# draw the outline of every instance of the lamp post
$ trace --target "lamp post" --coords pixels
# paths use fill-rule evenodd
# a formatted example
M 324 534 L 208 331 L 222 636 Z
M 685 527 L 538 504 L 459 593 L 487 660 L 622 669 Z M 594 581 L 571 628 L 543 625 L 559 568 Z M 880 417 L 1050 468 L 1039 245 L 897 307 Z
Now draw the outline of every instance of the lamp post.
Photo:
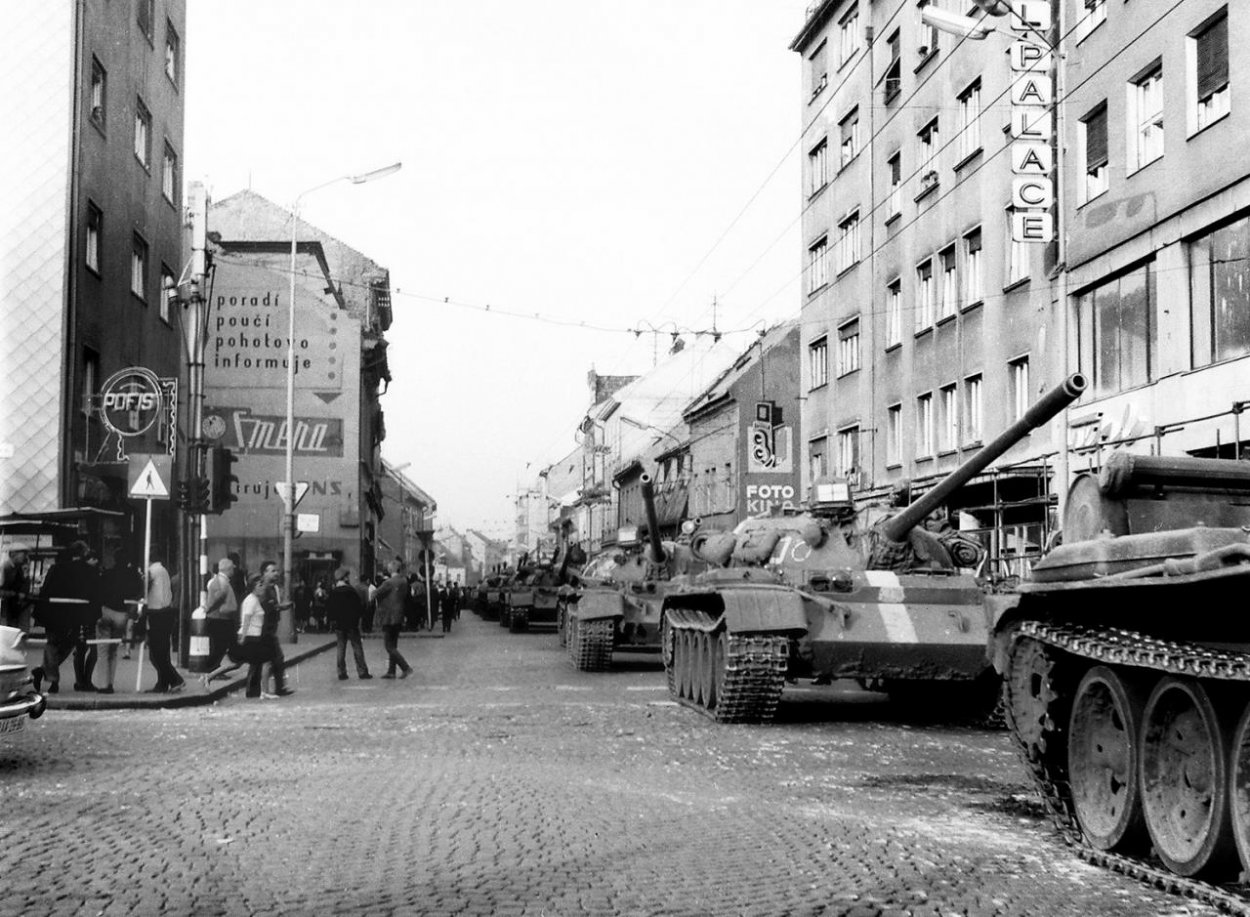
M 317 190 L 342 181 L 360 184 L 391 175 L 401 169 L 402 163 L 398 162 L 365 173 L 343 175 L 309 188 L 297 195 L 292 206 L 292 223 L 289 279 L 286 418 L 285 455 L 285 509 L 283 549 L 283 583 L 284 595 L 289 603 L 293 594 L 292 572 L 293 568 L 293 542 L 296 525 L 296 509 L 294 469 L 294 440 L 295 426 L 294 403 L 295 377 L 295 328 L 296 268 L 299 210 L 300 203 L 303 197 Z M 295 636 L 289 608 L 282 613 L 282 634 L 286 642 L 293 642 Z

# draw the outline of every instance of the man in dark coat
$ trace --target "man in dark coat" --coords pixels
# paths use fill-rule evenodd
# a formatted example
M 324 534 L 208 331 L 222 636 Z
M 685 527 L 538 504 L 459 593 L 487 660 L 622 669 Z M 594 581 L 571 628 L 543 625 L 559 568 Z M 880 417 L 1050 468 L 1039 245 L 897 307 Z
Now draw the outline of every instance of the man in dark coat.
M 85 541 L 76 541 L 63 550 L 44 578 L 39 597 L 38 616 L 45 629 L 46 639 L 42 668 L 34 672 L 38 679 L 47 678 L 49 694 L 59 692 L 60 664 L 76 650 L 84 621 L 91 616 L 93 626 L 99 615 L 98 590 L 98 573 L 87 562 L 90 551 Z M 81 663 L 75 658 L 76 689 L 83 690 L 82 671 L 86 661 L 84 652 Z
M 337 670 L 339 680 L 348 680 L 346 664 L 346 646 L 350 642 L 359 679 L 372 679 L 368 669 L 361 640 L 360 623 L 365 610 L 365 603 L 362 599 L 359 590 L 350 584 L 350 570 L 346 567 L 339 567 L 334 574 L 334 582 L 326 602 L 326 615 L 337 637 Z
M 409 600 L 409 584 L 403 573 L 403 563 L 397 559 L 390 563 L 390 576 L 379 586 L 375 596 L 376 603 L 375 624 L 383 631 L 384 647 L 388 656 L 388 671 L 381 677 L 393 679 L 397 677 L 406 678 L 412 673 L 412 668 L 398 650 L 398 638 L 405 616 L 406 607 Z

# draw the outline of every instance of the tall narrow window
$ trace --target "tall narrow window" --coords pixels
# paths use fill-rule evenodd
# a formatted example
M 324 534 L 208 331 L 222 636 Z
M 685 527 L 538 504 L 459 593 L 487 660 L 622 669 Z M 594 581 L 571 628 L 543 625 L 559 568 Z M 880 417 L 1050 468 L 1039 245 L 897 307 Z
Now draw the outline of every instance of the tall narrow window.
M 811 90 L 811 97 L 815 98 L 826 87 L 828 79 L 828 72 L 827 57 L 828 51 L 826 42 L 821 42 L 809 59 L 808 71 Z
M 934 301 L 935 297 L 934 288 L 932 259 L 928 259 L 917 266 L 917 288 L 915 318 L 915 327 L 918 332 L 934 324 Z
M 1106 191 L 1109 185 L 1108 164 L 1108 133 L 1107 108 L 1105 100 L 1079 123 L 1079 138 L 1084 148 L 1085 171 L 1081 199 L 1082 203 L 1091 200 Z
M 839 28 L 840 65 L 846 64 L 854 55 L 858 49 L 860 44 L 859 14 L 858 5 L 854 5 L 850 10 L 840 21 Z
M 859 120 L 858 107 L 840 122 L 841 145 L 840 150 L 840 168 L 845 168 L 859 152 Z
M 97 274 L 101 273 L 101 263 L 103 220 L 102 211 L 92 203 L 88 203 L 87 212 L 86 235 L 84 247 L 84 262 L 89 269 Z
M 898 345 L 902 340 L 903 318 L 902 289 L 902 280 L 897 278 L 887 285 L 887 309 L 886 347 Z
M 836 269 L 838 273 L 844 272 L 859 261 L 859 215 L 857 210 L 851 214 L 839 224 L 839 236 Z
M 136 6 L 137 10 L 137 23 L 139 30 L 149 43 L 153 43 L 154 13 L 154 0 L 137 0 Z
M 1092 381 L 1095 396 L 1111 395 L 1147 383 L 1154 377 L 1153 368 L 1157 362 L 1158 334 L 1157 306 L 1152 261 L 1083 293 L 1078 300 L 1077 346 L 1079 366 Z
M 162 192 L 167 201 L 176 204 L 177 200 L 177 174 L 178 158 L 176 153 L 167 141 L 164 146 L 162 169 Z
M 810 388 L 814 389 L 828 383 L 828 342 L 827 337 L 822 337 L 809 345 Z
M 964 295 L 963 303 L 966 308 L 984 301 L 984 282 L 982 272 L 982 239 L 981 228 L 976 228 L 964 236 L 964 256 L 963 273 Z
M 938 179 L 939 124 L 938 119 L 934 119 L 918 132 L 919 166 L 922 188 L 926 188 L 936 183 Z
M 814 482 L 827 476 L 828 472 L 827 457 L 827 437 L 821 437 L 813 440 L 809 443 L 809 469 L 810 481 Z
M 147 302 L 146 285 L 148 258 L 148 243 L 136 233 L 133 237 L 131 268 L 131 292 L 141 300 Z
M 1130 85 L 1130 108 L 1133 118 L 1133 168 L 1141 168 L 1164 155 L 1163 69 L 1161 64 L 1156 64 L 1151 70 Z
M 902 408 L 901 404 L 890 405 L 887 410 L 886 438 L 886 459 L 888 467 L 901 464 L 902 458 Z
M 1196 60 L 1197 128 L 1202 129 L 1229 112 L 1230 108 L 1228 27 L 1226 8 L 1222 15 L 1210 22 L 1192 39 L 1195 45 Z
M 855 319 L 839 327 L 838 332 L 839 343 L 838 358 L 838 375 L 842 376 L 860 369 L 860 345 L 859 320 Z
M 107 85 L 107 72 L 97 59 L 92 57 L 92 66 L 90 96 L 90 119 L 103 128 L 106 118 Z
M 99 355 L 93 350 L 89 348 L 84 348 L 83 355 L 81 405 L 81 413 L 87 417 L 93 416 L 96 389 L 99 383 Z
M 939 393 L 938 416 L 938 452 L 953 452 L 958 446 L 958 401 L 956 385 L 952 384 L 941 389 Z
M 835 473 L 838 477 L 849 477 L 858 471 L 859 465 L 859 445 L 860 431 L 858 425 L 838 431 L 837 440 L 838 453 L 837 458 L 837 467 Z
M 1009 362 L 1008 367 L 1013 422 L 1022 418 L 1030 406 L 1029 373 L 1029 357 L 1022 357 Z
M 151 114 L 141 99 L 136 97 L 136 105 L 134 127 L 134 155 L 146 169 L 150 166 L 151 146 Z
M 981 84 L 979 79 L 971 84 L 958 98 L 959 105 L 958 112 L 959 121 L 958 126 L 959 133 L 958 158 L 961 162 L 980 150 L 982 146 L 980 132 L 981 98 Z
M 896 98 L 901 92 L 901 34 L 899 30 L 895 30 L 887 39 L 887 47 L 889 55 L 889 60 L 886 66 L 884 82 L 884 101 L 888 104 Z
M 966 442 L 970 444 L 981 442 L 983 435 L 982 376 L 978 374 L 966 377 L 964 384 L 964 423 Z
M 1192 241 L 1190 247 L 1193 366 L 1197 367 L 1250 354 L 1250 218 L 1244 217 Z
M 887 213 L 886 218 L 887 222 L 902 214 L 902 177 L 901 150 L 892 155 L 887 161 L 887 166 L 890 178 L 890 188 L 887 206 Z
M 176 279 L 171 269 L 166 265 L 161 264 L 161 284 L 159 292 L 160 312 L 160 318 L 167 324 L 171 322 L 171 296 L 176 295 Z
M 933 396 L 931 392 L 917 397 L 916 440 L 916 458 L 931 457 L 934 453 L 934 427 Z
M 920 14 L 921 10 L 927 5 L 937 8 L 942 5 L 940 0 L 920 0 L 917 4 L 918 32 L 920 39 L 918 54 L 922 61 L 938 51 L 938 31 L 936 27 L 924 22 Z
M 826 138 L 822 138 L 820 142 L 809 152 L 809 162 L 810 182 L 809 195 L 814 195 L 826 186 L 828 182 L 828 142 Z
M 809 248 L 809 284 L 808 288 L 809 293 L 813 293 L 825 285 L 828 280 L 827 249 L 827 238 L 823 237 Z
M 1012 238 L 1011 225 L 1011 209 L 1009 206 L 1005 213 L 1004 236 L 1007 252 L 1007 269 L 1006 286 L 1011 286 L 1023 280 L 1029 276 L 1029 248 L 1028 243 L 1017 241 Z
M 955 315 L 958 307 L 959 295 L 956 247 L 952 245 L 940 253 L 939 258 L 942 272 L 941 283 L 941 294 L 940 317 L 944 318 Z
M 165 60 L 164 67 L 166 75 L 175 86 L 179 84 L 180 61 L 180 38 L 171 21 L 167 20 L 166 25 Z

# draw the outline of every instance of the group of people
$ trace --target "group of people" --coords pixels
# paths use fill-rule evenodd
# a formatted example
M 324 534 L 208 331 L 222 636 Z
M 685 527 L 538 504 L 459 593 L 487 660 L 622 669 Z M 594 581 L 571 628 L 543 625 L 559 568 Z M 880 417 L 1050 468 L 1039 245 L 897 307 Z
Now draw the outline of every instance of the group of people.
M 288 606 L 281 603 L 278 585 L 279 572 L 275 561 L 263 561 L 259 573 L 246 576 L 235 554 L 218 560 L 216 573 L 207 584 L 205 606 L 207 634 L 209 641 L 208 673 L 200 678 L 206 688 L 215 679 L 248 664 L 249 669 L 245 695 L 250 698 L 275 698 L 295 693 L 285 684 L 285 659 L 278 633 L 281 610 Z
M 176 624 L 174 583 L 160 559 L 152 559 L 146 575 L 133 563 L 126 548 L 115 549 L 109 563 L 102 567 L 99 556 L 81 539 L 63 548 L 45 574 L 37 599 L 32 595 L 27 570 L 30 552 L 26 544 L 12 544 L 0 565 L 0 624 L 21 627 L 26 608 L 33 605 L 33 618 L 44 627 L 46 639 L 42 663 L 33 673 L 41 682 L 46 680 L 48 693 L 59 693 L 62 662 L 72 658 L 75 691 L 113 694 L 119 648 L 126 648 L 146 630 L 152 664 L 158 678 L 152 693 L 177 692 L 186 684 L 171 663 L 171 643 Z M 102 685 L 96 685 L 97 665 L 102 657 Z

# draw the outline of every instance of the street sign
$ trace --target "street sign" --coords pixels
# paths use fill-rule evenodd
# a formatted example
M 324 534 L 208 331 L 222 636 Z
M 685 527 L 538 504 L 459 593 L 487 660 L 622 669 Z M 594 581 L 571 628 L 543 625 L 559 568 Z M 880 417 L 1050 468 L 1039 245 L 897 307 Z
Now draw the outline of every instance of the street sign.
M 287 482 L 276 482 L 277 490 L 289 512 L 292 508 L 290 500 L 290 487 Z M 297 507 L 309 488 L 309 482 L 295 482 L 295 501 L 294 506 Z
M 169 499 L 170 491 L 172 456 L 166 455 L 132 454 L 129 458 L 128 480 L 129 484 L 129 496 L 151 499 Z
M 297 532 L 317 533 L 320 529 L 320 514 L 316 513 L 307 514 L 301 513 L 297 515 Z

